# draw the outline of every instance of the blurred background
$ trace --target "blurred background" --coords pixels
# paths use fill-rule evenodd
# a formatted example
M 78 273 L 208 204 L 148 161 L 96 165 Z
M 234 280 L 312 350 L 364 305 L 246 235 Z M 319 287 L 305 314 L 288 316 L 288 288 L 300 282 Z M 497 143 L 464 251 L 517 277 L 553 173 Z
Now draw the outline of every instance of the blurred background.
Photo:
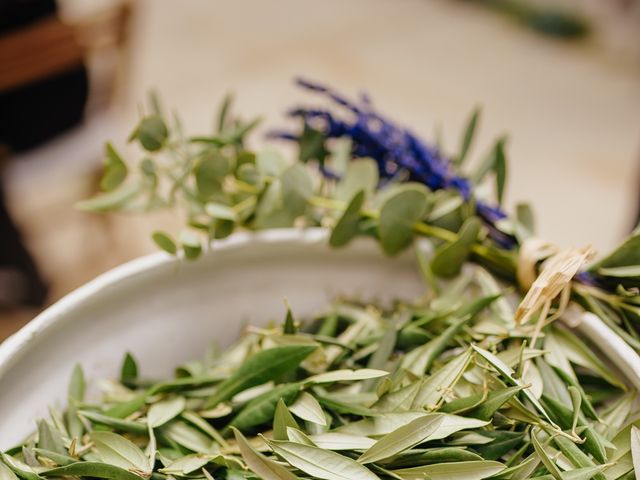
M 0 5 L 0 329 L 0 339 L 14 331 L 42 308 L 100 273 L 127 260 L 155 250 L 149 233 L 159 227 L 175 231 L 170 213 L 143 218 L 120 215 L 94 216 L 73 211 L 73 204 L 96 193 L 106 139 L 126 152 L 126 139 L 151 88 L 157 92 L 166 106 L 178 111 L 189 134 L 211 132 L 215 108 L 225 93 L 236 92 L 236 109 L 246 117 L 262 114 L 265 126 L 281 126 L 285 109 L 300 101 L 314 102 L 295 89 L 290 80 L 297 75 L 327 83 L 349 95 L 369 92 L 379 110 L 432 142 L 439 131 L 445 147 L 454 152 L 472 107 L 483 106 L 483 117 L 473 155 L 481 157 L 496 136 L 509 132 L 508 155 L 510 166 L 507 205 L 529 200 L 536 212 L 539 235 L 562 245 L 592 244 L 601 253 L 613 247 L 637 223 L 640 193 L 640 2 L 629 0 L 353 0 L 127 0 L 1 0 Z M 264 141 L 259 133 L 253 137 L 257 147 Z

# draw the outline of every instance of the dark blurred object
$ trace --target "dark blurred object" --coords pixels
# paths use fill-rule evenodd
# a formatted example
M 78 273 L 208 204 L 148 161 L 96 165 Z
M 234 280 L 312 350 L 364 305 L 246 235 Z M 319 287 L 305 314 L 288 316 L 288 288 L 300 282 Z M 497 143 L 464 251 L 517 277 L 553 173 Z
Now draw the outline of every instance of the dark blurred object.
M 556 7 L 546 7 L 533 5 L 519 0 L 463 0 L 468 2 L 487 7 L 495 11 L 505 14 L 526 26 L 544 35 L 565 39 L 581 39 L 587 37 L 591 30 L 589 23 L 584 18 Z
M 88 79 L 83 60 L 83 52 L 75 37 L 73 29 L 59 21 L 55 16 L 56 6 L 53 0 L 2 0 L 0 8 L 0 143 L 7 159 L 13 152 L 20 152 L 37 146 L 76 125 L 81 121 L 88 95 Z M 44 304 L 47 290 L 34 261 L 24 245 L 19 231 L 12 221 L 0 189 L 0 283 L 0 288 L 4 293 L 0 301 L 3 305 L 22 304 L 37 306 Z

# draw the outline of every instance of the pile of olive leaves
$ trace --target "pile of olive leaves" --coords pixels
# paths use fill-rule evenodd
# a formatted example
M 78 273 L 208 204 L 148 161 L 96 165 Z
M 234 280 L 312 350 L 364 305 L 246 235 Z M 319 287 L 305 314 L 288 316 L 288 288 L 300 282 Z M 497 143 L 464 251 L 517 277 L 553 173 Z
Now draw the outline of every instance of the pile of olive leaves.
M 124 359 L 120 381 L 102 382 L 103 398 L 98 404 L 86 400 L 83 371 L 77 366 L 70 381 L 68 410 L 63 413 L 52 407 L 49 418 L 38 421 L 37 433 L 23 444 L 2 454 L 1 480 L 85 477 L 125 480 L 156 479 L 280 479 L 313 478 L 332 480 L 405 479 L 459 480 L 490 479 L 633 479 L 640 459 L 640 433 L 636 397 L 578 337 L 558 324 L 547 326 L 539 349 L 526 347 L 531 329 L 515 326 L 510 305 L 488 272 L 479 267 L 466 270 L 448 285 L 443 295 L 429 294 L 417 305 L 399 303 L 387 310 L 343 301 L 328 307 L 325 313 L 300 325 L 289 312 L 283 324 L 263 329 L 250 328 L 237 344 L 221 354 L 212 353 L 202 361 L 178 366 L 174 380 L 151 381 L 139 375 L 137 364 L 130 354 Z
M 182 478 L 460 479 L 502 478 L 609 479 L 635 478 L 634 467 L 640 468 L 640 438 L 637 396 L 574 332 L 546 319 L 562 309 L 560 299 L 525 323 L 516 322 L 518 250 L 505 250 L 492 241 L 486 226 L 475 216 L 474 203 L 449 190 L 430 191 L 425 185 L 397 180 L 381 185 L 376 164 L 368 158 L 352 158 L 349 139 L 332 140 L 326 160 L 336 177 L 316 177 L 303 162 L 289 162 L 278 150 L 249 151 L 244 137 L 257 124 L 230 118 L 228 100 L 220 111 L 216 135 L 187 139 L 176 120 L 172 130 L 157 103 L 132 134 L 146 154 L 133 170 L 109 144 L 101 195 L 80 205 L 90 211 L 138 211 L 179 206 L 187 211 L 188 227 L 176 240 L 158 231 L 152 237 L 161 248 L 175 254 L 180 246 L 185 258 L 196 258 L 210 239 L 224 238 L 240 227 L 254 229 L 320 225 L 331 228 L 330 245 L 340 248 L 358 235 L 374 237 L 389 256 L 403 251 L 419 234 L 434 242 L 435 255 L 417 257 L 430 289 L 416 304 L 398 302 L 393 308 L 339 301 L 317 318 L 298 324 L 289 312 L 283 325 L 265 329 L 251 328 L 230 350 L 178 368 L 174 380 L 151 381 L 139 375 L 134 357 L 125 357 L 120 382 L 103 382 L 104 397 L 98 404 L 85 400 L 83 371 L 76 367 L 70 384 L 68 409 L 62 413 L 52 407 L 50 418 L 39 421 L 37 433 L 22 445 L 1 454 L 0 480 L 33 480 L 51 477 L 92 477 L 128 480 Z M 573 282 L 570 298 L 600 317 L 637 349 L 639 231 L 620 248 L 591 269 L 607 282 Z M 504 159 L 501 145 L 470 176 L 479 185 L 493 171 L 498 192 L 504 191 Z M 515 217 L 500 224 L 522 243 L 534 234 L 530 210 L 522 205 Z M 318 147 L 318 136 L 300 136 L 301 153 Z M 477 119 L 474 115 L 464 135 L 462 151 L 468 150 Z

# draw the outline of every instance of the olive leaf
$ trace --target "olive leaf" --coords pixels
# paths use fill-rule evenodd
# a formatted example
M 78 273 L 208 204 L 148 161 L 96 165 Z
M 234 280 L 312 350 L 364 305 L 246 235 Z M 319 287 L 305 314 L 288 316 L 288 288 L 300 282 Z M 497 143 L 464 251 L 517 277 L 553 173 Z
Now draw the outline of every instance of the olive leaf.
M 297 400 L 288 407 L 289 411 L 300 418 L 320 425 L 327 426 L 327 421 L 321 406 L 315 398 L 310 394 L 306 392 L 302 392 L 299 396 Z
M 428 440 L 430 435 L 434 433 L 443 420 L 442 416 L 438 415 L 431 415 L 418 418 L 389 433 L 383 437 L 361 455 L 357 460 L 361 463 L 372 463 L 393 456 L 418 444 Z
M 243 363 L 233 376 L 221 383 L 217 388 L 215 392 L 206 402 L 204 408 L 210 408 L 225 400 L 229 399 L 235 394 L 248 388 L 262 384 L 274 379 L 296 367 L 317 348 L 316 344 L 306 344 L 298 345 L 294 344 L 276 347 L 258 352 Z
M 242 431 L 257 426 L 267 423 L 276 416 L 276 410 L 279 402 L 289 403 L 295 399 L 300 391 L 301 387 L 299 383 L 288 384 L 280 385 L 260 395 L 249 402 L 231 421 L 230 425 Z
M 158 471 L 168 475 L 186 476 L 200 469 L 210 462 L 214 457 L 210 455 L 196 454 L 191 454 L 180 458 L 170 463 Z
M 243 435 L 236 429 L 232 429 L 242 457 L 252 471 L 265 480 L 295 480 L 297 477 L 284 467 L 255 450 L 247 441 Z
M 332 230 L 329 241 L 330 245 L 334 247 L 340 247 L 346 245 L 358 232 L 358 226 L 361 214 L 360 212 L 365 200 L 365 195 L 364 190 L 360 190 L 352 198 Z
M 95 450 L 104 462 L 127 470 L 139 472 L 142 474 L 147 474 L 151 472 L 151 466 L 147 457 L 137 446 L 127 439 L 120 435 L 114 433 L 94 431 L 90 434 Z
M 463 135 L 459 152 L 457 156 L 453 158 L 453 162 L 458 166 L 463 164 L 466 158 L 474 138 L 474 136 L 481 113 L 481 109 L 477 106 L 473 111 L 468 121 Z
M 380 478 L 365 467 L 350 458 L 328 450 L 292 442 L 265 440 L 271 449 L 291 465 L 316 478 L 328 480 L 375 480 Z
M 120 373 L 120 379 L 121 383 L 125 384 L 129 384 L 137 379 L 138 375 L 138 366 L 136 360 L 130 352 L 127 352 L 121 366 Z
M 311 384 L 333 383 L 340 382 L 350 382 L 378 378 L 389 375 L 389 373 L 383 370 L 364 368 L 363 369 L 353 370 L 348 369 L 336 370 L 311 376 L 306 379 L 306 383 Z
M 273 420 L 273 435 L 275 440 L 288 440 L 287 428 L 293 428 L 298 429 L 299 427 L 296 421 L 290 412 L 282 398 L 278 398 Z
M 633 462 L 634 469 L 636 472 L 640 472 L 640 429 L 633 425 L 630 431 L 630 443 L 631 451 Z
M 127 176 L 128 172 L 128 168 L 122 158 L 115 149 L 112 144 L 108 142 L 105 146 L 105 152 L 104 171 L 100 183 L 101 188 L 105 191 L 110 191 L 120 186 Z
M 437 249 L 434 256 L 431 261 L 431 271 L 435 274 L 442 277 L 451 277 L 457 275 L 471 252 L 480 232 L 481 224 L 477 217 L 471 217 L 465 221 L 459 231 L 457 240 L 445 244 Z
M 404 480 L 420 480 L 426 478 L 433 480 L 479 480 L 490 477 L 504 469 L 504 465 L 498 462 L 492 461 L 462 461 L 464 462 L 444 463 L 404 469 L 393 470 L 392 473 L 398 476 Z
M 157 428 L 172 420 L 179 415 L 180 415 L 185 408 L 186 404 L 184 397 L 178 396 L 158 402 L 151 405 L 147 414 L 147 422 L 150 428 Z
M 79 462 L 47 470 L 41 473 L 43 477 L 88 477 L 101 478 L 113 480 L 139 480 L 144 477 L 130 472 L 129 470 L 114 465 L 103 463 L 85 461 L 87 462 Z

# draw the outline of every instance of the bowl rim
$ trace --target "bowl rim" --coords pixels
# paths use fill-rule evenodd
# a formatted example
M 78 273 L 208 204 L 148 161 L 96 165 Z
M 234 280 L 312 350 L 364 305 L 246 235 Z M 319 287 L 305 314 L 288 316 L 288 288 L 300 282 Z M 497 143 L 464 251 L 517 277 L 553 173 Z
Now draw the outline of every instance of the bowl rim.
M 22 352 L 53 328 L 66 313 L 107 289 L 118 284 L 122 281 L 143 274 L 149 274 L 185 261 L 183 255 L 175 256 L 159 251 L 126 262 L 101 274 L 67 294 L 46 308 L 16 332 L 0 343 L 0 378 L 4 375 L 19 358 Z M 614 363 L 632 385 L 640 391 L 640 355 L 598 317 L 592 313 L 576 307 L 568 310 L 561 320 L 571 328 L 576 328 L 594 343 L 608 359 Z M 329 229 L 311 226 L 310 228 L 287 228 L 237 232 L 224 239 L 214 241 L 203 251 L 203 256 L 215 255 L 217 252 L 246 247 L 250 245 L 265 245 L 277 243 L 289 243 L 313 245 L 324 244 L 328 247 Z
M 175 256 L 159 251 L 130 260 L 100 274 L 91 280 L 68 293 L 43 310 L 18 330 L 0 343 L 0 378 L 6 373 L 24 350 L 37 341 L 51 329 L 55 327 L 58 320 L 68 312 L 109 288 L 133 276 L 148 273 L 187 261 L 182 255 Z M 289 228 L 265 230 L 256 232 L 245 231 L 236 233 L 224 239 L 213 241 L 203 253 L 204 257 L 216 252 L 245 247 L 249 245 L 259 245 L 290 242 L 305 244 L 320 244 L 328 238 L 328 230 L 314 227 L 303 229 Z

